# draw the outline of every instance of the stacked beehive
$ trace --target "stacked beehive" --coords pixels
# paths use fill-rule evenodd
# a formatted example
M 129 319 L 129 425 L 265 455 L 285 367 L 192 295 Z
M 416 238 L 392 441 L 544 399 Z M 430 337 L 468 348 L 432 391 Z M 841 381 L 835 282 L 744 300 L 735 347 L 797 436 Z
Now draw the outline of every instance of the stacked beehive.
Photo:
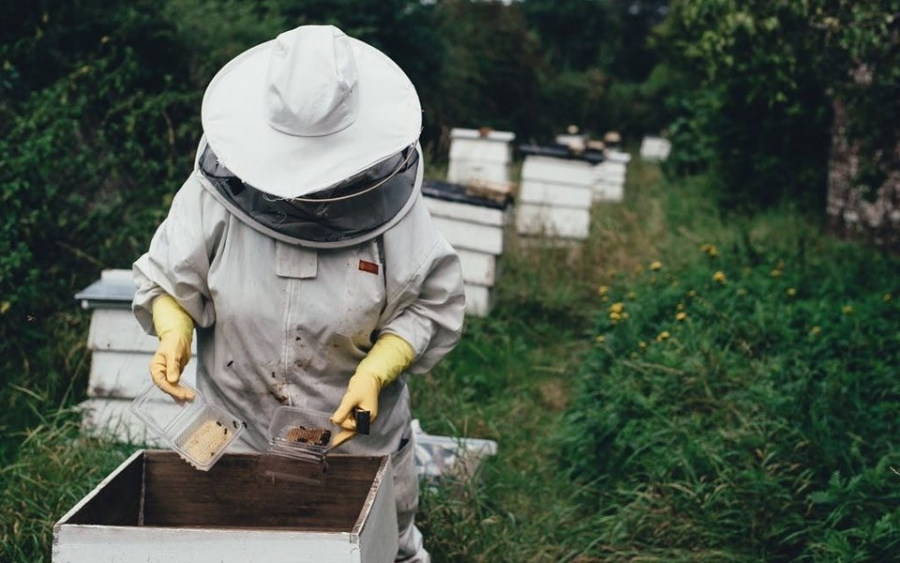
M 661 137 L 651 136 L 647 136 L 642 139 L 640 150 L 640 155 L 643 160 L 654 161 L 659 162 L 667 159 L 671 150 L 671 143 L 667 140 Z
M 116 440 L 158 444 L 156 437 L 148 433 L 143 423 L 132 414 L 130 407 L 133 400 L 150 384 L 149 365 L 158 343 L 157 338 L 146 334 L 132 314 L 131 305 L 135 290 L 130 269 L 103 270 L 100 279 L 75 295 L 82 307 L 92 311 L 87 345 L 91 353 L 91 362 L 88 386 L 88 399 L 81 404 L 83 427 L 91 433 L 112 435 Z M 196 378 L 196 362 L 192 359 L 185 368 L 182 381 L 193 386 Z M 152 407 L 165 411 L 178 409 L 176 404 L 161 403 Z
M 494 286 L 498 276 L 500 259 L 506 245 L 506 232 L 510 219 L 509 198 L 493 198 L 477 195 L 463 185 L 449 182 L 426 181 L 423 185 L 425 200 L 437 228 L 459 254 L 462 265 L 467 303 L 466 313 L 473 316 L 487 316 L 494 305 Z
M 590 212 L 593 196 L 593 187 L 596 181 L 594 166 L 602 157 L 595 151 L 585 151 L 579 154 L 572 153 L 567 147 L 545 147 L 523 146 L 521 150 L 525 156 L 516 203 L 516 230 L 518 234 L 529 236 L 543 235 L 554 238 L 581 240 L 588 238 L 590 223 Z
M 482 128 L 477 130 L 471 129 L 453 128 L 451 132 L 451 141 L 449 153 L 449 165 L 447 175 L 447 182 L 465 184 L 473 180 L 492 182 L 508 182 L 510 178 L 510 170 L 512 159 L 512 151 L 511 144 L 515 137 L 513 133 Z
M 595 178 L 592 198 L 594 202 L 621 202 L 624 198 L 624 191 L 626 179 L 627 167 L 631 157 L 628 153 L 612 149 L 605 149 L 603 153 L 603 160 L 594 166 Z

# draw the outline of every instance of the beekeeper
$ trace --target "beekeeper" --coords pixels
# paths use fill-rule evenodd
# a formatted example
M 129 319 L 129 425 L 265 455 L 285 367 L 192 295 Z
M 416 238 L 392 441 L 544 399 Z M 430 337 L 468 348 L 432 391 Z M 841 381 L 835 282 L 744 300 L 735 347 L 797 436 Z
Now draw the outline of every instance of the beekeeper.
M 239 447 L 265 452 L 270 418 L 282 404 L 328 412 L 345 430 L 337 439 L 344 454 L 392 456 L 400 539 L 397 561 L 429 561 L 414 520 L 418 499 L 407 376 L 428 371 L 457 344 L 463 325 L 465 302 L 459 258 L 435 228 L 422 200 L 423 159 L 418 143 L 422 113 L 416 91 L 407 76 L 385 54 L 331 26 L 301 26 L 240 54 L 221 69 L 208 86 L 201 106 L 203 133 L 193 171 L 174 198 L 167 217 L 155 233 L 148 252 L 135 261 L 134 314 L 147 332 L 160 338 L 150 369 L 153 382 L 178 400 L 191 400 L 190 390 L 179 384 L 180 371 L 189 360 L 193 330 L 197 333 L 197 387 L 207 400 L 243 417 L 248 425 Z M 371 412 L 371 434 L 354 436 L 354 407 Z

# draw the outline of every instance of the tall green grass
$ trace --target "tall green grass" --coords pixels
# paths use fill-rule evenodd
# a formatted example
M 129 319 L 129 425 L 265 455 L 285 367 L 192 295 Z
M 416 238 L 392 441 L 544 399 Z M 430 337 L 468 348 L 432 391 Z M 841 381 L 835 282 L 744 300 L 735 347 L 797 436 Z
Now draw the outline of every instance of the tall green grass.
M 513 241 L 513 254 L 505 256 L 499 306 L 488 320 L 473 322 L 461 346 L 443 367 L 416 387 L 415 401 L 425 423 L 449 431 L 467 425 L 472 435 L 496 439 L 501 452 L 484 466 L 481 479 L 427 491 L 421 511 L 437 561 L 822 561 L 891 561 L 900 559 L 898 425 L 898 366 L 900 262 L 864 244 L 834 240 L 815 220 L 786 207 L 749 218 L 718 211 L 702 177 L 672 183 L 661 179 L 652 165 L 632 164 L 626 204 L 596 207 L 591 240 L 574 248 L 543 241 Z M 501 365 L 474 359 L 468 347 L 509 351 L 508 342 L 519 343 Z M 476 392 L 466 395 L 474 380 L 480 382 Z M 473 404 L 483 418 L 472 420 Z
M 413 408 L 426 433 L 494 439 L 500 451 L 483 462 L 476 479 L 431 481 L 422 489 L 419 520 L 435 562 L 804 561 L 896 561 L 900 459 L 896 452 L 898 386 L 893 382 L 898 351 L 899 263 L 863 245 L 831 240 L 814 221 L 784 209 L 751 218 L 724 215 L 713 205 L 702 177 L 669 183 L 655 166 L 635 160 L 630 166 L 625 202 L 595 206 L 590 240 L 574 246 L 511 236 L 497 289 L 498 304 L 488 318 L 469 318 L 462 342 L 432 373 L 412 380 Z M 0 389 L 3 404 L 23 415 L 5 417 L 2 441 L 8 461 L 0 473 L 0 562 L 49 561 L 53 523 L 124 459 L 131 447 L 81 437 L 73 404 L 83 395 L 85 326 L 76 322 L 54 354 L 67 353 L 74 373 L 71 392 L 61 394 L 62 368 L 48 388 L 32 373 L 21 385 Z

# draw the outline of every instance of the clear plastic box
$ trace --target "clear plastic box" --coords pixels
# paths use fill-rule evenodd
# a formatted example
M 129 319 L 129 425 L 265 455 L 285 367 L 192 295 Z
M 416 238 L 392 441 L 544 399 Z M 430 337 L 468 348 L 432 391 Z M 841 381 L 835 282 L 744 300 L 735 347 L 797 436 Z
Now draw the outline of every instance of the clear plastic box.
M 318 462 L 323 461 L 326 454 L 330 448 L 332 441 L 342 429 L 330 421 L 330 414 L 296 407 L 284 406 L 277 409 L 269 426 L 270 448 L 270 454 Z
M 190 402 L 178 403 L 153 383 L 133 401 L 131 407 L 133 413 L 159 436 L 183 459 L 201 471 L 208 471 L 221 457 L 230 444 L 241 434 L 245 426 L 242 420 L 220 408 L 209 404 L 199 392 L 191 386 L 181 383 L 180 385 L 193 391 L 196 397 Z
M 334 439 L 342 429 L 330 421 L 330 414 L 296 407 L 282 406 L 277 409 L 270 424 L 269 431 L 269 449 L 264 459 L 260 460 L 260 469 L 266 477 L 273 479 L 310 484 L 320 484 L 324 482 L 328 468 L 326 457 Z

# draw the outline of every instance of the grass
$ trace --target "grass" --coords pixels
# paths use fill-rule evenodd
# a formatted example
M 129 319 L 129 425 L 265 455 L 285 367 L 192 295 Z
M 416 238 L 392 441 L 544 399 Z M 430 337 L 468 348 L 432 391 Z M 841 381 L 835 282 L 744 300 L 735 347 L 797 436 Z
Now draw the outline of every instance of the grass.
M 423 487 L 419 520 L 435 562 L 870 561 L 896 560 L 900 536 L 900 500 L 894 492 L 900 460 L 894 447 L 900 386 L 893 383 L 898 347 L 899 263 L 859 244 L 830 240 L 814 221 L 785 208 L 748 218 L 722 216 L 702 178 L 667 182 L 654 165 L 634 160 L 630 166 L 625 203 L 595 206 L 590 240 L 576 246 L 511 237 L 497 291 L 499 302 L 489 318 L 470 318 L 461 344 L 431 373 L 412 381 L 413 408 L 426 432 L 497 440 L 499 453 L 484 462 L 476 479 L 446 480 Z M 73 322 L 54 353 L 70 359 L 71 381 L 56 373 L 56 387 L 74 385 L 63 401 L 33 374 L 0 393 L 9 410 L 1 446 L 10 461 L 0 473 L 0 560 L 14 562 L 49 561 L 52 524 L 126 456 L 130 448 L 80 436 L 74 404 L 84 383 L 83 326 Z

